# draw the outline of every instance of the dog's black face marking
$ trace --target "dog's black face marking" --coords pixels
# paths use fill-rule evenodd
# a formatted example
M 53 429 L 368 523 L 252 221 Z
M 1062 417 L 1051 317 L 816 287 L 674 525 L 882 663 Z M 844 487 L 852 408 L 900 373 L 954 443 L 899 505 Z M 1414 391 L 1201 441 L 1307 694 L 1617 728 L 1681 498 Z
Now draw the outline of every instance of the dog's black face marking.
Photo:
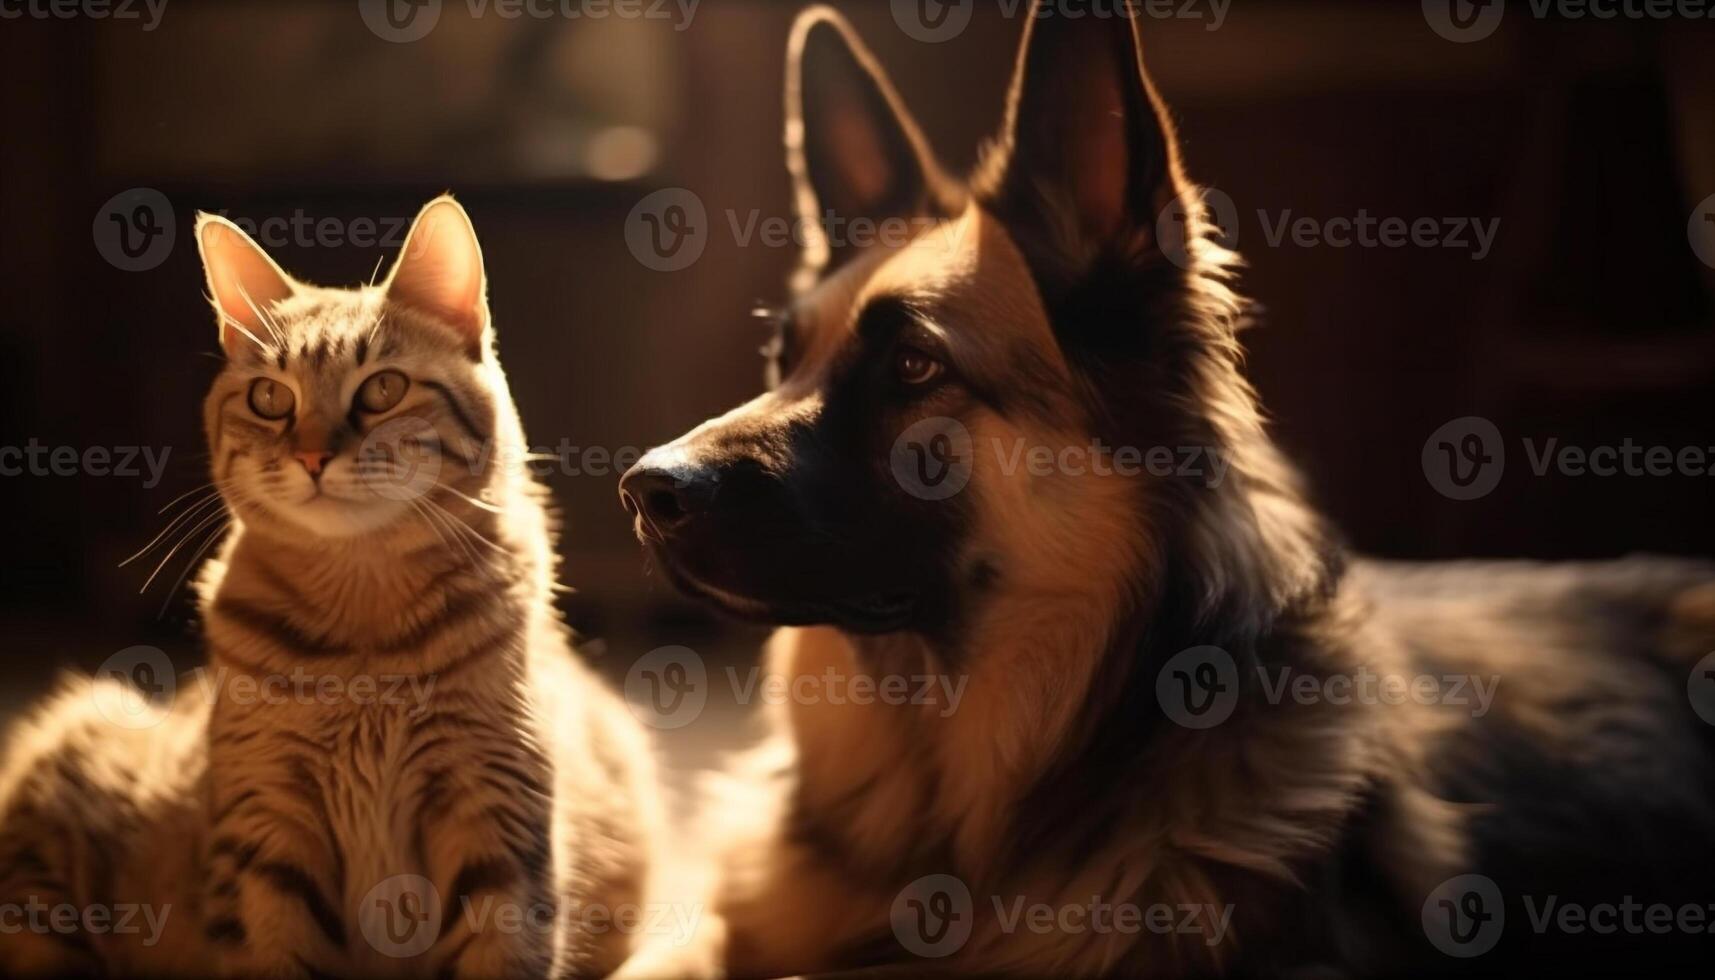
M 908 349 L 937 359 L 948 356 L 905 304 L 884 297 L 867 306 L 843 344 L 815 367 L 816 377 L 782 353 L 796 348 L 789 319 L 782 322 L 776 366 L 785 376 L 761 409 L 705 427 L 642 461 L 622 484 L 643 536 L 674 583 L 739 615 L 785 624 L 833 623 L 857 632 L 889 632 L 944 621 L 950 601 L 952 565 L 964 512 L 957 502 L 920 500 L 905 492 L 888 464 L 896 421 L 933 406 L 948 406 L 966 398 L 951 367 L 929 384 L 915 384 L 898 376 L 898 362 Z
M 825 241 L 811 241 L 790 305 L 770 315 L 774 335 L 764 349 L 771 392 L 647 456 L 621 485 L 642 537 L 676 585 L 740 615 L 780 624 L 830 624 L 865 634 L 910 629 L 943 638 L 1009 581 L 1008 564 L 1040 583 L 1053 575 L 1029 560 L 1097 526 L 1111 529 L 1113 559 L 1092 566 L 1119 572 L 1134 517 L 1110 489 L 1021 474 L 1021 452 L 1135 444 L 1129 411 L 1116 418 L 1112 406 L 1141 401 L 1139 388 L 1157 381 L 1138 367 L 1153 341 L 1134 335 L 1150 303 L 1135 292 L 1141 270 L 1165 265 L 1159 286 L 1170 297 L 1183 275 L 1148 247 L 1158 204 L 1179 193 L 1170 133 L 1140 70 L 1128 23 L 1096 31 L 1049 28 L 1015 85 L 1001 146 L 967 187 L 945 177 L 897 96 L 857 39 L 827 20 L 794 39 L 787 152 L 804 216 L 814 228 L 832 211 Z M 926 419 L 952 419 L 969 435 L 970 487 L 942 500 L 911 491 L 894 450 L 905 431 Z M 856 246 L 837 237 L 854 217 L 910 229 L 909 241 Z

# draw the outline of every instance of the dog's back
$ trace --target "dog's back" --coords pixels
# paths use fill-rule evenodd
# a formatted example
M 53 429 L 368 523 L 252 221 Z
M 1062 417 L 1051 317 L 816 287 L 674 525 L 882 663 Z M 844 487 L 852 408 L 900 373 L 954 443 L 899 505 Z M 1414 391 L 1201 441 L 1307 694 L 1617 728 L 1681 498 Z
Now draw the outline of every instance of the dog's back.
M 1587 970 L 1664 968 L 1707 962 L 1715 919 L 1715 728 L 1693 710 L 1704 686 L 1715 690 L 1715 679 L 1701 676 L 1715 647 L 1715 564 L 1643 557 L 1600 563 L 1463 562 L 1425 565 L 1359 563 L 1349 581 L 1370 603 L 1378 624 L 1407 647 L 1414 672 L 1471 690 L 1445 713 L 1460 718 L 1429 746 L 1429 782 L 1440 796 L 1467 809 L 1471 879 L 1450 885 L 1425 900 L 1424 931 L 1434 941 L 1444 925 L 1454 954 L 1465 944 L 1487 971 L 1549 960 Z M 1429 952 L 1444 966 L 1470 964 Z M 1492 703 L 1475 693 L 1488 684 Z

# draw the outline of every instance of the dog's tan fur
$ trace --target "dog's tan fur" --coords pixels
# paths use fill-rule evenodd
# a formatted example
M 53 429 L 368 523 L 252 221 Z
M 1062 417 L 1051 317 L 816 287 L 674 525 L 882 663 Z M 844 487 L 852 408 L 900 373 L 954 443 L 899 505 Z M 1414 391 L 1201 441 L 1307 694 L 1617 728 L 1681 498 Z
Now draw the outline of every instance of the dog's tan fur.
M 731 974 L 758 976 L 900 961 L 968 973 L 1160 976 L 1398 967 L 1425 944 L 1415 916 L 1432 889 L 1478 862 L 1476 823 L 1507 803 L 1498 787 L 1458 802 L 1450 793 L 1448 746 L 1471 741 L 1471 719 L 1449 704 L 1265 703 L 1251 690 L 1227 723 L 1204 730 L 1115 719 L 1160 712 L 1150 686 L 1164 656 L 1212 635 L 1250 671 L 1284 669 L 1319 679 L 1443 668 L 1507 678 L 1499 716 L 1531 733 L 1544 760 L 1601 759 L 1600 722 L 1565 720 L 1597 691 L 1615 692 L 1607 712 L 1668 745 L 1680 721 L 1639 721 L 1662 697 L 1649 655 L 1678 666 L 1715 635 L 1705 607 L 1715 569 L 1685 562 L 1572 566 L 1557 575 L 1493 564 L 1420 573 L 1344 560 L 1266 432 L 1256 397 L 1240 370 L 1244 304 L 1229 286 L 1237 258 L 1216 245 L 1157 93 L 1137 62 L 1136 92 L 1106 88 L 1076 54 L 1075 28 L 1029 17 L 1004 131 L 968 185 L 947 180 L 887 79 L 838 14 L 816 9 L 800 19 L 792 38 L 786 147 L 803 216 L 863 214 L 864 198 L 885 199 L 893 170 L 916 166 L 921 191 L 903 213 L 935 219 L 906 244 L 852 249 L 828 238 L 810 242 L 791 305 L 803 352 L 774 389 L 650 455 L 674 466 L 744 455 L 772 473 L 790 471 L 789 427 L 817 418 L 872 301 L 902 301 L 966 375 L 1005 378 L 1010 411 L 956 392 L 927 394 L 917 413 L 957 418 L 975 446 L 955 581 L 983 581 L 981 599 L 961 608 L 954 641 L 921 630 L 871 634 L 823 626 L 781 628 L 769 644 L 766 670 L 788 681 L 917 670 L 955 673 L 969 682 L 959 706 L 796 701 L 767 709 L 765 739 L 713 787 L 709 835 L 724 847 L 720 899 Z M 1113 426 L 1102 363 L 1073 363 L 1043 283 L 1083 282 L 1116 257 L 1136 282 L 1156 284 L 1119 326 L 1154 334 L 1153 358 L 1116 386 L 1140 388 L 1170 435 L 1220 449 L 1231 469 L 1223 485 L 1194 489 L 1059 468 L 1045 475 L 1001 467 L 999 446 L 1079 447 Z M 1002 929 L 990 901 L 1077 905 L 1095 896 L 1113 904 L 1228 906 L 1234 917 L 1224 942 L 1182 932 L 1126 934 Z M 942 961 L 912 960 L 889 920 L 916 878 L 952 874 L 974 897 L 972 936 Z M 1158 184 L 1141 207 L 1121 163 L 1136 149 L 1102 122 L 1143 110 L 1159 129 Z M 1571 610 L 1579 601 L 1613 606 L 1651 625 L 1631 638 L 1637 659 L 1613 658 L 1595 614 Z M 1148 219 L 1177 201 L 1187 214 L 1184 252 L 1175 270 Z M 1034 138 L 1049 108 L 1096 129 L 1083 148 Z M 844 97 L 807 77 L 813 57 L 850 60 Z M 767 616 L 766 602 L 696 581 L 702 595 L 742 615 Z M 1053 32 L 1058 58 L 1032 59 L 1034 33 Z M 1076 175 L 1018 172 L 1043 154 Z M 1040 92 L 1027 75 L 1046 67 L 1066 76 Z

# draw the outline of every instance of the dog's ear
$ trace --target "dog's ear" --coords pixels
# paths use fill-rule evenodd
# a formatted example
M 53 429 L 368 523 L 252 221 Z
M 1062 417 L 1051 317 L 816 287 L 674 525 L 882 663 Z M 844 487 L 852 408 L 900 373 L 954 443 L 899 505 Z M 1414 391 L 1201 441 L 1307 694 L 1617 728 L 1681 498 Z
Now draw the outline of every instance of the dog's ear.
M 808 240 L 806 261 L 812 266 L 835 267 L 855 251 L 840 230 L 856 219 L 880 221 L 945 209 L 950 188 L 917 126 L 877 62 L 841 14 L 825 7 L 812 7 L 801 14 L 793 27 L 788 52 L 785 141 L 788 166 L 795 183 L 795 203 Z
M 1169 117 L 1143 65 L 1138 16 L 1095 18 L 1037 17 L 1037 8 L 1044 0 L 1035 0 L 1025 27 L 1001 138 L 989 163 L 992 206 L 1010 220 L 1024 223 L 1034 236 L 1065 254 L 1061 257 L 1083 265 L 1106 250 L 1130 251 L 1149 242 L 1158 214 L 1172 202 L 1182 186 L 1177 143 Z

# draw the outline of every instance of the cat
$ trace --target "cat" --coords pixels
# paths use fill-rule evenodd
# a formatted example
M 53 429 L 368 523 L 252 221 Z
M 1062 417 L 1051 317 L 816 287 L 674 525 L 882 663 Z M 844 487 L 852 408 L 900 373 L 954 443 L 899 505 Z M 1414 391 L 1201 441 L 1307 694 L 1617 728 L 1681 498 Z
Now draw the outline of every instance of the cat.
M 607 975 L 628 956 L 643 930 L 622 914 L 645 903 L 663 819 L 651 741 L 623 703 L 571 655 L 568 634 L 554 610 L 555 532 L 543 489 L 522 467 L 524 435 L 495 352 L 481 251 L 464 208 L 444 195 L 419 212 L 391 274 L 380 286 L 326 290 L 293 280 L 232 222 L 203 213 L 195 228 L 226 359 L 203 407 L 214 484 L 231 528 L 196 580 L 210 663 L 150 728 L 115 727 L 102 708 L 132 693 L 113 680 L 74 684 L 16 730 L 0 774 L 0 903 L 145 908 L 161 926 L 156 934 L 87 928 L 0 930 L 0 973 L 103 972 L 132 975 L 565 977 Z

